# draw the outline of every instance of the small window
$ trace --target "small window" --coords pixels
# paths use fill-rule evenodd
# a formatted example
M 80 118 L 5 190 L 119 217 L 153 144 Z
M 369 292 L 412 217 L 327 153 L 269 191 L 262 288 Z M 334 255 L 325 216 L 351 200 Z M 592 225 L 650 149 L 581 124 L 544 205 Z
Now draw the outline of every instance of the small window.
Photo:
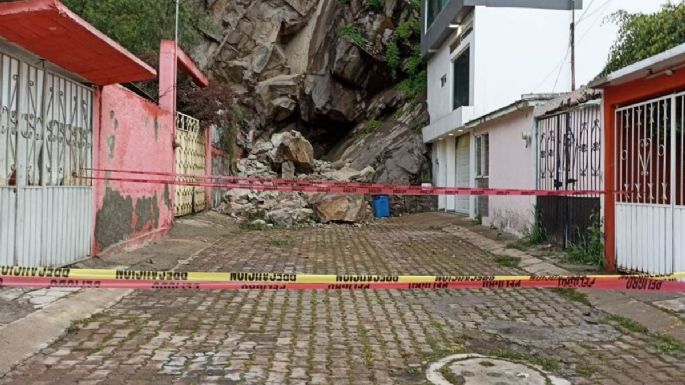
M 440 13 L 443 8 L 445 7 L 449 0 L 426 0 L 426 5 L 427 29 L 429 28 Z
M 470 93 L 470 48 L 468 48 L 456 58 L 453 63 L 453 110 L 461 107 L 470 105 L 469 95 Z
M 476 177 L 484 178 L 489 176 L 489 134 L 483 134 L 475 138 L 476 150 Z

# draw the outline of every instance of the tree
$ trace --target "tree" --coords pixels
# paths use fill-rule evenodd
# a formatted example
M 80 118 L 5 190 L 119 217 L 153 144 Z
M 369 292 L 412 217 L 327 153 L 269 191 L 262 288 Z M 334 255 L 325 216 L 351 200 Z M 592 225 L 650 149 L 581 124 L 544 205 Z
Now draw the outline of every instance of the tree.
M 154 57 L 158 53 L 160 40 L 165 39 L 173 39 L 175 34 L 175 0 L 63 0 L 65 5 L 88 22 L 132 52 L 145 58 Z M 179 24 L 180 45 L 185 48 L 189 48 L 199 40 L 200 36 L 199 28 L 211 28 L 211 23 L 205 14 L 193 7 L 189 0 L 180 1 Z
M 618 24 L 619 28 L 618 37 L 610 50 L 608 62 L 602 73 L 607 74 L 624 67 L 674 47 L 685 42 L 685 3 L 681 2 L 676 4 L 670 3 L 664 4 L 659 12 L 651 14 L 636 13 L 632 14 L 622 10 L 609 16 L 609 20 Z

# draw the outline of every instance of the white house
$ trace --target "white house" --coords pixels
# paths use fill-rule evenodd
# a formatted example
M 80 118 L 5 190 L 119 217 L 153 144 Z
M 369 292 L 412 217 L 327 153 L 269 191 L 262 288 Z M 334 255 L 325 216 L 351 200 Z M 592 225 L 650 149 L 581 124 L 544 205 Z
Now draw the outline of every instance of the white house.
M 432 144 L 434 185 L 448 187 L 475 187 L 487 183 L 488 169 L 489 137 L 481 135 L 469 123 L 520 100 L 522 95 L 536 89 L 554 89 L 556 84 L 564 84 L 555 88 L 562 91 L 570 88 L 570 67 L 559 60 L 567 53 L 572 0 L 425 0 L 423 10 L 424 27 L 421 42 L 422 52 L 428 63 L 428 109 L 431 123 L 423 129 L 424 142 Z M 477 216 L 477 200 L 473 197 L 446 196 L 439 199 L 439 209 Z M 559 75 L 545 77 L 545 73 L 556 66 L 559 70 Z M 582 10 L 582 0 L 575 0 L 575 9 Z M 518 131 L 518 145 L 523 145 Z

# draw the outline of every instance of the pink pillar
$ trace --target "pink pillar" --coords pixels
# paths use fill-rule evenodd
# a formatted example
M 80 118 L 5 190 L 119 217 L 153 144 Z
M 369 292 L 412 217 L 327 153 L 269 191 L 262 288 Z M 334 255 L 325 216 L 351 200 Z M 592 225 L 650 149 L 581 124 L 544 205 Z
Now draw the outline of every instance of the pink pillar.
M 177 91 L 176 87 L 177 81 L 177 48 L 175 42 L 167 40 L 163 40 L 160 46 L 159 69 L 159 104 L 162 108 L 175 114 L 176 112 L 176 97 Z
M 176 173 L 176 147 L 175 143 L 176 123 L 176 105 L 177 83 L 177 46 L 174 41 L 162 40 L 160 44 L 159 69 L 158 78 L 159 76 L 159 106 L 164 110 L 171 112 L 172 122 L 172 135 L 169 139 L 173 152 L 173 160 L 170 166 L 169 173 Z M 171 193 L 170 198 L 172 210 L 175 206 L 175 190 L 174 186 L 170 186 Z
M 211 126 L 205 127 L 205 177 L 207 177 L 204 181 L 211 183 L 215 182 L 207 178 L 212 175 L 212 130 Z M 207 202 L 207 209 L 212 207 L 211 201 L 212 193 L 212 188 L 208 186 L 205 190 L 205 202 Z
M 92 169 L 92 176 L 100 178 L 105 176 L 99 169 L 101 164 L 100 159 L 102 152 L 100 151 L 102 138 L 101 132 L 102 128 L 102 87 L 95 87 L 93 96 L 92 127 Z M 92 199 L 91 240 L 91 256 L 99 255 L 99 252 L 95 236 L 95 232 L 97 220 L 98 203 L 104 194 L 106 181 L 95 179 L 91 181 L 93 194 Z

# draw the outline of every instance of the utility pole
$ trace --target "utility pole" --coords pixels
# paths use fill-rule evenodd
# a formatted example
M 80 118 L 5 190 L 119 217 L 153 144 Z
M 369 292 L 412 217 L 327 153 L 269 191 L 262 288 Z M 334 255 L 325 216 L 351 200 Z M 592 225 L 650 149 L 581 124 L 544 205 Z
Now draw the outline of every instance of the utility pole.
M 571 90 L 575 92 L 576 86 L 576 82 L 575 59 L 575 0 L 571 0 L 572 14 L 572 21 L 570 25 L 570 34 L 571 56 Z
M 176 43 L 177 44 L 178 44 L 179 36 L 178 37 L 179 31 L 179 6 L 180 0 L 176 0 L 175 9 L 175 30 L 174 39 Z

